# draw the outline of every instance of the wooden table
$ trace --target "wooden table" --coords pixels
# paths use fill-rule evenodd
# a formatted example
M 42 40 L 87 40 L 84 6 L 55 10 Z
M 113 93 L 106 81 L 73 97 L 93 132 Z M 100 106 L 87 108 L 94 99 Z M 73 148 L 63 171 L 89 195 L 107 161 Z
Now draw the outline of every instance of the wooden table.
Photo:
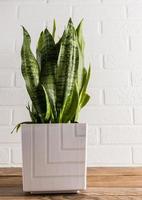
M 83 191 L 78 194 L 66 194 L 46 195 L 47 194 L 39 195 L 32 195 L 27 193 L 23 193 L 22 189 L 22 185 L 21 168 L 0 168 L 0 200 L 142 200 L 142 168 L 89 168 L 87 177 L 88 181 L 88 186 L 86 191 Z

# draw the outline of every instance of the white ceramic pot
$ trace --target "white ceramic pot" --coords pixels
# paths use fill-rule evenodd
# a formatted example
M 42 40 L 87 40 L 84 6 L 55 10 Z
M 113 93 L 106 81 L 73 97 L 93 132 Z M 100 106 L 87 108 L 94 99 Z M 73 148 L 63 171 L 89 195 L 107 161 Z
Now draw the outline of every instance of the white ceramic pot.
M 86 124 L 80 123 L 71 123 L 66 124 L 22 124 L 22 144 L 23 166 L 23 190 L 26 192 L 75 192 L 86 188 Z

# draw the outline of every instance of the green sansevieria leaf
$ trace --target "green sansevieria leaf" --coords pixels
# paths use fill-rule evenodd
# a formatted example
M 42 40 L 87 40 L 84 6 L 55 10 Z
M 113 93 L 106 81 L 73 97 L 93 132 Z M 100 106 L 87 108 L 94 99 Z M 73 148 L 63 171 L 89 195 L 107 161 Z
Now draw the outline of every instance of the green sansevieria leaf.
M 37 58 L 40 68 L 40 82 L 44 87 L 48 96 L 49 101 L 52 109 L 52 119 L 53 117 L 56 121 L 57 116 L 56 107 L 56 93 L 55 76 L 57 63 L 57 59 L 58 57 L 54 40 L 52 36 L 48 30 L 46 28 L 45 31 L 41 33 L 38 43 L 37 50 Z
M 79 96 L 77 86 L 75 83 L 74 88 L 71 94 L 67 97 L 66 102 L 65 102 L 62 110 L 60 114 L 60 118 L 59 120 L 60 124 L 62 122 L 66 123 L 72 120 L 72 119 L 77 111 L 78 106 Z
M 77 76 L 77 81 L 79 89 L 80 92 L 81 89 L 82 82 L 83 80 L 82 81 L 83 76 L 82 78 L 83 73 L 84 63 L 84 50 L 85 44 L 83 34 L 83 21 L 82 19 L 78 26 L 76 30 L 78 44 L 79 54 L 79 64 Z
M 76 29 L 77 36 L 78 38 L 78 42 L 80 49 L 80 50 L 82 53 L 83 55 L 84 53 L 85 43 L 83 35 L 83 20 L 81 20 L 81 21 Z
M 41 71 L 41 66 L 42 68 L 41 63 L 42 65 L 41 61 L 41 57 L 42 55 L 40 49 L 44 48 L 43 47 L 44 39 L 43 34 L 43 30 L 40 34 L 40 35 L 37 46 L 36 51 L 36 57 L 39 67 L 39 71 Z
M 88 73 L 84 67 L 83 72 L 83 80 L 81 90 L 80 96 L 82 99 L 82 97 L 86 91 L 90 77 L 91 67 L 89 64 Z
M 26 86 L 28 92 L 34 107 L 39 116 L 42 123 L 46 121 L 44 120 L 46 115 L 47 110 L 46 112 L 46 109 L 47 108 L 46 104 L 46 100 L 44 91 L 40 83 L 39 84 L 37 87 L 30 87 Z
M 26 82 L 26 86 L 30 87 L 34 87 L 38 86 L 39 82 L 39 67 L 37 62 L 32 52 L 30 47 L 31 43 L 31 39 L 29 34 L 23 26 L 23 43 L 21 51 L 22 64 L 21 68 L 23 76 Z
M 37 123 L 41 123 L 41 120 L 38 113 L 34 107 L 33 103 L 31 106 L 31 111 L 34 116 L 35 116 Z
M 68 24 L 63 33 L 60 39 L 55 43 L 56 23 L 54 19 L 53 24 L 53 28 L 51 32 L 46 28 L 45 30 L 41 32 L 38 42 L 36 50 L 36 58 L 33 54 L 30 47 L 31 43 L 31 39 L 29 34 L 23 26 L 23 43 L 21 51 L 21 58 L 22 62 L 21 69 L 26 85 L 27 90 L 31 100 L 30 106 L 29 103 L 27 107 L 31 118 L 32 123 L 73 123 L 78 121 L 79 114 L 81 109 L 87 104 L 90 98 L 87 92 L 87 88 L 90 77 L 90 65 L 87 71 L 84 65 L 84 52 L 85 44 L 83 34 L 83 19 L 79 24 L 75 30 L 75 28 L 71 19 L 69 19 Z M 16 126 L 16 130 L 20 127 L 21 123 Z
M 32 121 L 36 123 L 37 123 L 37 119 L 31 109 L 29 104 L 29 102 L 27 107 L 26 105 L 27 110 L 28 110 Z
M 52 114 L 52 109 L 51 109 L 49 100 L 48 96 L 47 91 L 44 86 L 43 84 L 42 86 L 43 90 L 44 90 L 46 101 L 46 111 L 45 120 L 47 123 L 50 119 Z
M 87 73 L 87 71 L 84 67 L 83 70 L 83 74 L 82 81 L 83 79 L 81 89 L 79 96 L 79 99 L 78 108 L 76 113 L 74 117 L 75 122 L 77 119 L 78 121 L 79 113 L 81 109 L 82 108 L 87 104 L 90 98 L 90 97 L 86 92 L 86 91 L 90 77 L 90 65 Z
M 52 37 L 55 39 L 56 26 L 56 22 L 54 18 L 53 23 L 53 28 L 52 33 Z
M 59 40 L 55 45 L 57 54 L 58 57 L 59 55 L 61 44 L 61 42 L 65 33 L 65 30 L 62 36 Z
M 59 54 L 58 58 L 57 69 L 56 77 L 57 99 L 57 109 L 58 113 L 60 112 L 63 106 L 66 101 L 67 97 L 71 94 L 74 88 L 75 81 L 75 77 L 78 69 L 79 56 L 77 40 L 76 32 L 73 26 L 71 19 L 70 19 L 68 23 L 68 25 L 63 35 L 61 42 Z
M 30 48 L 31 39 L 30 36 L 24 27 L 23 28 L 23 43 L 21 51 L 22 64 L 21 67 L 22 73 L 26 83 L 26 87 L 33 104 L 36 110 L 39 114 L 39 116 L 42 122 L 44 122 L 44 118 L 46 111 L 46 104 L 44 92 L 40 84 L 39 79 L 39 72 L 40 74 L 39 66 Z
M 90 99 L 90 96 L 89 95 L 85 93 L 82 98 L 80 104 L 81 109 L 82 108 L 87 104 Z
M 90 77 L 90 68 L 91 70 L 90 66 L 89 64 L 89 66 L 88 73 L 84 67 L 83 74 L 83 82 L 80 95 L 79 100 L 79 105 L 80 109 L 85 106 L 88 102 L 90 98 L 90 97 L 87 93 L 86 95 L 86 91 Z

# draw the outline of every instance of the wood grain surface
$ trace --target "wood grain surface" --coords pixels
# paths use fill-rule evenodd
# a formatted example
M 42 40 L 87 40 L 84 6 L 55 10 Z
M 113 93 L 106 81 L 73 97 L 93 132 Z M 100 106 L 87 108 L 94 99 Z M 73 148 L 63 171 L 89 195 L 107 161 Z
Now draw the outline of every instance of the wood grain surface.
M 51 195 L 47 194 L 35 195 L 28 193 L 23 193 L 22 188 L 22 177 L 21 168 L 0 168 L 0 200 L 68 200 L 72 199 L 73 200 L 142 200 L 142 168 L 88 168 L 87 179 L 88 186 L 86 191 L 82 191 L 77 194 L 57 194 Z

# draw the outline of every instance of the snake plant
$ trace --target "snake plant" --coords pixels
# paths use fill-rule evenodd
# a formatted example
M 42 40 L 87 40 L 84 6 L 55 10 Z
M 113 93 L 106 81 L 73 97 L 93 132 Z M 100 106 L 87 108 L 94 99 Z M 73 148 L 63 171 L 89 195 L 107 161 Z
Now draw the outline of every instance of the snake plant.
M 37 45 L 36 52 L 36 57 L 32 52 L 30 47 L 31 43 L 31 39 L 29 34 L 23 26 L 23 43 L 21 51 L 21 58 L 22 62 L 21 69 L 24 80 L 25 80 L 26 88 L 31 100 L 31 106 L 29 105 L 27 106 L 31 119 L 32 123 L 60 123 L 77 122 L 79 115 L 80 110 L 86 105 L 90 98 L 86 91 L 88 83 L 90 76 L 90 65 L 87 71 L 84 65 L 84 47 L 85 45 L 82 30 L 82 20 L 79 24 L 77 28 L 75 28 L 71 19 L 69 19 L 67 26 L 64 31 L 62 36 L 57 43 L 55 41 L 55 37 L 56 25 L 54 21 L 52 34 L 47 28 L 41 32 Z

